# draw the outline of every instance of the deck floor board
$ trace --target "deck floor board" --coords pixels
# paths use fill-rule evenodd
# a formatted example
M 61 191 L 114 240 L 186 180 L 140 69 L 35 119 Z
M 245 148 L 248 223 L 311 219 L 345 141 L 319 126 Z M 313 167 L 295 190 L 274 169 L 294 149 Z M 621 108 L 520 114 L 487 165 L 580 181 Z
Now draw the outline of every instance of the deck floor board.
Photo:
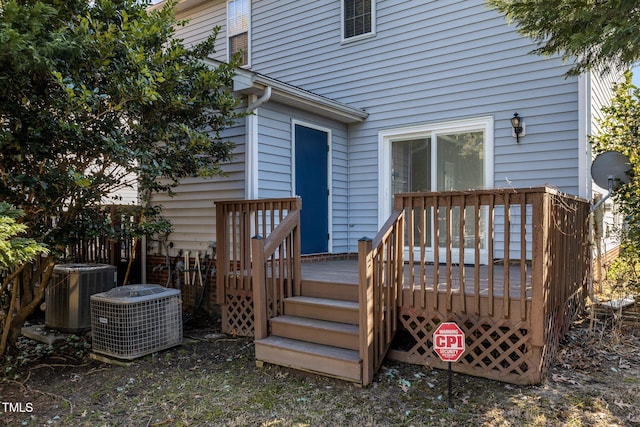
M 358 285 L 358 269 L 357 260 L 332 260 L 319 262 L 302 263 L 302 279 L 323 282 L 329 282 Z M 510 265 L 508 277 L 509 283 L 509 295 L 514 298 L 519 298 L 521 292 L 520 265 Z M 505 266 L 501 264 L 493 264 L 493 293 L 495 297 L 504 296 L 505 272 Z M 490 266 L 486 265 L 478 265 L 480 295 L 487 295 L 489 291 L 489 272 Z M 465 293 L 473 295 L 475 288 L 475 266 L 465 265 L 464 272 Z M 460 286 L 460 276 L 461 268 L 454 264 L 451 268 L 451 287 L 453 292 L 459 292 Z M 427 264 L 425 270 L 425 290 L 433 290 L 433 285 L 435 281 L 434 264 Z M 447 288 L 446 277 L 447 265 L 439 265 L 438 292 L 446 292 Z M 420 289 L 420 265 L 414 264 L 414 289 Z M 531 298 L 531 267 L 527 266 L 526 278 L 527 298 Z M 409 265 L 405 263 L 404 281 L 406 290 L 409 286 Z

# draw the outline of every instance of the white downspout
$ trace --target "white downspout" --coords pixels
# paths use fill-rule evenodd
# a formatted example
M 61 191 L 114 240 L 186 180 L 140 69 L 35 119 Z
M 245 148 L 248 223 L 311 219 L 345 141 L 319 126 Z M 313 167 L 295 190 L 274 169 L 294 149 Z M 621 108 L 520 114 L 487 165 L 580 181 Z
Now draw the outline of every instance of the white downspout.
M 246 112 L 247 113 L 251 113 L 261 105 L 265 103 L 270 99 L 272 91 L 272 89 L 270 86 L 266 86 L 265 88 L 262 96 L 256 100 L 255 100 L 247 107 Z
M 255 199 L 259 198 L 258 189 L 258 117 L 257 108 L 268 101 L 271 96 L 272 90 L 270 86 L 266 86 L 260 99 L 255 95 L 249 95 L 248 100 L 249 104 L 245 112 L 247 113 L 246 120 L 245 170 L 245 199 Z
M 591 147 L 589 143 L 588 138 L 591 133 L 592 104 L 591 97 L 591 77 L 590 73 L 583 73 L 578 78 L 578 181 L 578 196 L 588 200 L 592 200 L 592 182 L 590 174 L 591 156 Z

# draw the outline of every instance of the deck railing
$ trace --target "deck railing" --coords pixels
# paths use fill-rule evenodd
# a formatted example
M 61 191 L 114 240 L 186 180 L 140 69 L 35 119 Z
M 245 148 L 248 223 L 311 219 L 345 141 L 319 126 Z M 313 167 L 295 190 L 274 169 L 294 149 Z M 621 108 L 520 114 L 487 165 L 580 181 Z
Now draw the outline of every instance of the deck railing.
M 565 195 L 548 188 L 489 190 L 463 192 L 411 193 L 396 195 L 395 208 L 404 210 L 406 215 L 407 276 L 406 286 L 408 291 L 403 293 L 401 303 L 407 306 L 432 309 L 493 316 L 496 312 L 496 301 L 500 303 L 502 316 L 511 318 L 514 308 L 522 321 L 528 318 L 526 301 L 532 299 L 534 290 L 548 288 L 548 282 L 583 283 L 585 264 L 588 260 L 588 204 L 574 197 Z M 566 292 L 573 293 L 571 286 L 544 290 L 551 300 L 566 301 Z M 443 291 L 447 294 L 443 302 L 436 296 Z M 480 303 L 483 298 L 487 301 L 486 306 Z M 427 271 L 427 264 L 433 267 Z M 550 280 L 542 280 L 548 275 Z
M 513 299 L 518 300 L 520 316 L 526 318 L 527 308 L 525 301 L 531 297 L 531 267 L 534 251 L 533 231 L 539 227 L 540 209 L 545 189 L 517 190 L 456 191 L 432 193 L 410 193 L 396 195 L 394 208 L 404 210 L 406 214 L 408 259 L 407 290 L 402 297 L 401 305 L 447 312 L 455 311 L 493 316 L 496 311 L 496 300 L 500 302 L 505 317 L 511 316 Z M 427 270 L 427 264 L 433 267 Z
M 373 240 L 364 238 L 359 241 L 358 250 L 359 280 L 359 315 L 360 357 L 363 363 L 362 372 L 364 385 L 370 384 L 375 373 L 379 368 L 395 335 L 397 328 L 399 300 L 403 285 L 404 243 L 404 211 L 398 210 L 393 213 Z
M 479 374 L 486 370 L 498 370 L 494 377 L 525 383 L 537 383 L 546 370 L 538 367 L 550 363 L 558 343 L 582 304 L 587 291 L 590 263 L 589 229 L 588 222 L 589 202 L 548 188 L 515 189 L 401 194 L 396 196 L 394 208 L 404 210 L 406 217 L 406 263 L 405 286 L 400 298 L 402 324 L 414 337 L 416 344 L 405 358 L 436 366 L 440 363 L 431 348 L 431 334 L 439 322 L 457 321 L 467 334 L 467 353 L 457 368 L 460 372 Z
M 252 307 L 253 299 L 252 279 L 251 238 L 256 235 L 265 236 L 271 235 L 277 227 L 290 213 L 301 209 L 301 198 L 284 198 L 282 199 L 234 200 L 216 202 L 216 237 L 218 244 L 216 267 L 217 303 L 224 307 L 223 316 L 223 332 L 249 336 L 254 334 L 253 319 L 254 315 Z M 277 252 L 282 256 L 288 254 L 287 249 Z
M 547 191 L 540 222 L 546 225 L 544 232 L 537 237 L 542 248 L 534 275 L 537 279 L 534 285 L 534 308 L 539 312 L 533 322 L 540 320 L 544 326 L 533 337 L 533 345 L 545 345 L 545 354 L 542 355 L 545 373 L 555 356 L 559 342 L 568 330 L 574 317 L 583 307 L 589 284 L 591 261 L 591 249 L 589 235 L 590 230 L 589 219 L 590 205 L 583 200 L 554 192 Z

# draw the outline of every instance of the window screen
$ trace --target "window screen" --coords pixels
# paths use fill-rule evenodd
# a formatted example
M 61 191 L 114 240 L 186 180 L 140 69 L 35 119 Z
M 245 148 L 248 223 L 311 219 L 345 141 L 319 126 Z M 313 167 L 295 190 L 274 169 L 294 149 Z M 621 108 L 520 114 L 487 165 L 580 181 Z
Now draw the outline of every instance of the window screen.
M 372 33 L 372 0 L 344 0 L 344 37 L 345 39 L 365 34 Z
M 248 65 L 249 61 L 249 36 L 250 14 L 250 0 L 232 0 L 228 2 L 228 29 L 227 29 L 229 44 L 229 57 L 240 51 L 242 52 L 242 65 Z

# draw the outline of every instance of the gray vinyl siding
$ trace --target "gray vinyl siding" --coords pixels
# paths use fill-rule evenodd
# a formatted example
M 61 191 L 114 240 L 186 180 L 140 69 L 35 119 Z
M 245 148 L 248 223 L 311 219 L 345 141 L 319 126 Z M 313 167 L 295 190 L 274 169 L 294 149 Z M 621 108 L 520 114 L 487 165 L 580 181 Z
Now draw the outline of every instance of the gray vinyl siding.
M 604 118 L 604 113 L 602 112 L 602 108 L 610 104 L 611 99 L 614 95 L 614 84 L 622 78 L 621 73 L 607 73 L 603 75 L 598 72 L 594 72 L 589 75 L 591 91 L 591 115 L 593 118 L 589 132 L 589 135 L 596 135 L 600 128 L 598 122 Z
M 349 220 L 352 251 L 358 237 L 375 235 L 378 228 L 378 163 L 390 159 L 378 159 L 378 131 L 402 127 L 486 116 L 494 118 L 494 156 L 494 187 L 550 185 L 572 194 L 578 194 L 578 78 L 565 78 L 564 73 L 569 67 L 556 58 L 549 59 L 527 54 L 536 46 L 518 35 L 497 12 L 489 10 L 481 0 L 426 2 L 377 1 L 376 37 L 341 44 L 340 2 L 327 0 L 300 0 L 293 2 L 264 0 L 253 3 L 252 40 L 252 70 L 367 111 L 370 115 L 364 123 L 349 126 Z M 518 145 L 511 135 L 510 119 L 516 111 L 525 119 L 527 133 Z
M 286 107 L 281 106 L 270 103 L 258 109 L 258 125 L 259 131 L 258 142 L 258 193 L 260 198 L 281 198 L 293 196 L 292 181 L 291 116 L 283 111 Z
M 215 45 L 215 54 L 212 58 L 221 61 L 226 61 L 227 57 L 226 24 L 226 1 L 212 0 L 190 9 L 178 13 L 176 17 L 180 20 L 184 19 L 188 19 L 187 25 L 176 27 L 176 37 L 181 40 L 188 47 L 208 39 L 214 28 L 219 25 L 220 29 Z
M 289 197 L 293 196 L 292 155 L 292 125 L 293 119 L 303 125 L 317 126 L 331 131 L 331 169 L 332 173 L 330 190 L 332 201 L 332 227 L 330 231 L 333 241 L 331 252 L 336 253 L 346 252 L 349 239 L 348 214 L 348 164 L 347 129 L 345 125 L 280 104 L 269 102 L 257 110 L 259 127 L 258 162 L 258 176 L 259 184 L 258 193 L 260 198 L 283 197 Z M 302 202 L 304 210 L 304 199 Z
M 609 105 L 614 94 L 614 84 L 622 78 L 622 74 L 613 72 L 604 74 L 598 72 L 594 72 L 588 75 L 590 92 L 590 103 L 588 107 L 590 110 L 591 121 L 588 125 L 587 133 L 589 137 L 597 135 L 600 131 L 600 122 L 606 117 L 601 108 Z M 607 189 L 598 189 L 594 189 L 601 194 L 605 194 Z
M 243 199 L 245 195 L 245 133 L 244 120 L 239 125 L 225 130 L 222 137 L 232 141 L 236 144 L 232 161 L 221 166 L 226 176 L 205 179 L 201 178 L 191 178 L 183 179 L 178 187 L 174 189 L 175 196 L 171 197 L 165 193 L 153 195 L 152 203 L 162 206 L 163 215 L 170 220 L 173 226 L 173 230 L 169 236 L 169 241 L 174 244 L 171 255 L 175 255 L 180 250 L 205 250 L 210 242 L 216 242 L 215 225 L 215 200 Z M 156 246 L 150 253 L 157 250 Z
M 238 126 L 225 130 L 223 137 L 227 138 L 236 143 L 234 159 L 222 167 L 227 175 L 208 179 L 194 178 L 184 179 L 176 189 L 173 197 L 163 194 L 154 195 L 153 202 L 162 205 L 164 216 L 172 222 L 173 230 L 168 239 L 174 244 L 171 254 L 175 255 L 178 250 L 205 250 L 210 242 L 216 241 L 215 230 L 215 200 L 240 199 L 245 198 L 245 130 L 244 121 L 240 120 Z M 187 19 L 187 25 L 176 27 L 176 37 L 188 47 L 208 39 L 215 26 L 221 26 L 215 46 L 216 51 L 212 58 L 225 62 L 227 55 L 226 26 L 226 1 L 212 0 L 178 13 L 176 17 L 180 20 Z M 152 252 L 158 249 L 152 245 Z
M 366 111 L 369 115 L 365 122 L 346 126 L 327 122 L 272 101 L 259 107 L 258 197 L 289 197 L 292 193 L 291 150 L 291 119 L 306 121 L 332 129 L 332 146 L 333 252 L 356 251 L 357 238 L 376 235 L 379 224 L 379 195 L 378 174 L 381 163 L 391 159 L 379 159 L 378 132 L 410 126 L 434 124 L 487 116 L 493 118 L 493 157 L 486 162 L 493 171 L 493 187 L 500 188 L 548 185 L 573 195 L 584 191 L 585 142 L 579 128 L 582 124 L 590 134 L 597 128 L 592 119 L 600 115 L 600 107 L 609 102 L 611 85 L 617 76 L 590 76 L 587 93 L 581 93 L 578 79 L 564 77 L 569 65 L 556 58 L 545 58 L 528 54 L 537 46 L 519 35 L 498 13 L 487 8 L 483 0 L 413 2 L 376 0 L 375 37 L 341 43 L 341 8 L 338 0 L 253 0 L 251 24 L 251 70 L 292 85 Z M 176 32 L 189 45 L 205 39 L 214 25 L 222 26 L 214 59 L 226 60 L 226 1 L 213 0 L 184 12 L 180 17 L 189 16 L 190 23 Z M 510 119 L 516 111 L 524 118 L 527 132 L 518 145 L 511 135 Z

